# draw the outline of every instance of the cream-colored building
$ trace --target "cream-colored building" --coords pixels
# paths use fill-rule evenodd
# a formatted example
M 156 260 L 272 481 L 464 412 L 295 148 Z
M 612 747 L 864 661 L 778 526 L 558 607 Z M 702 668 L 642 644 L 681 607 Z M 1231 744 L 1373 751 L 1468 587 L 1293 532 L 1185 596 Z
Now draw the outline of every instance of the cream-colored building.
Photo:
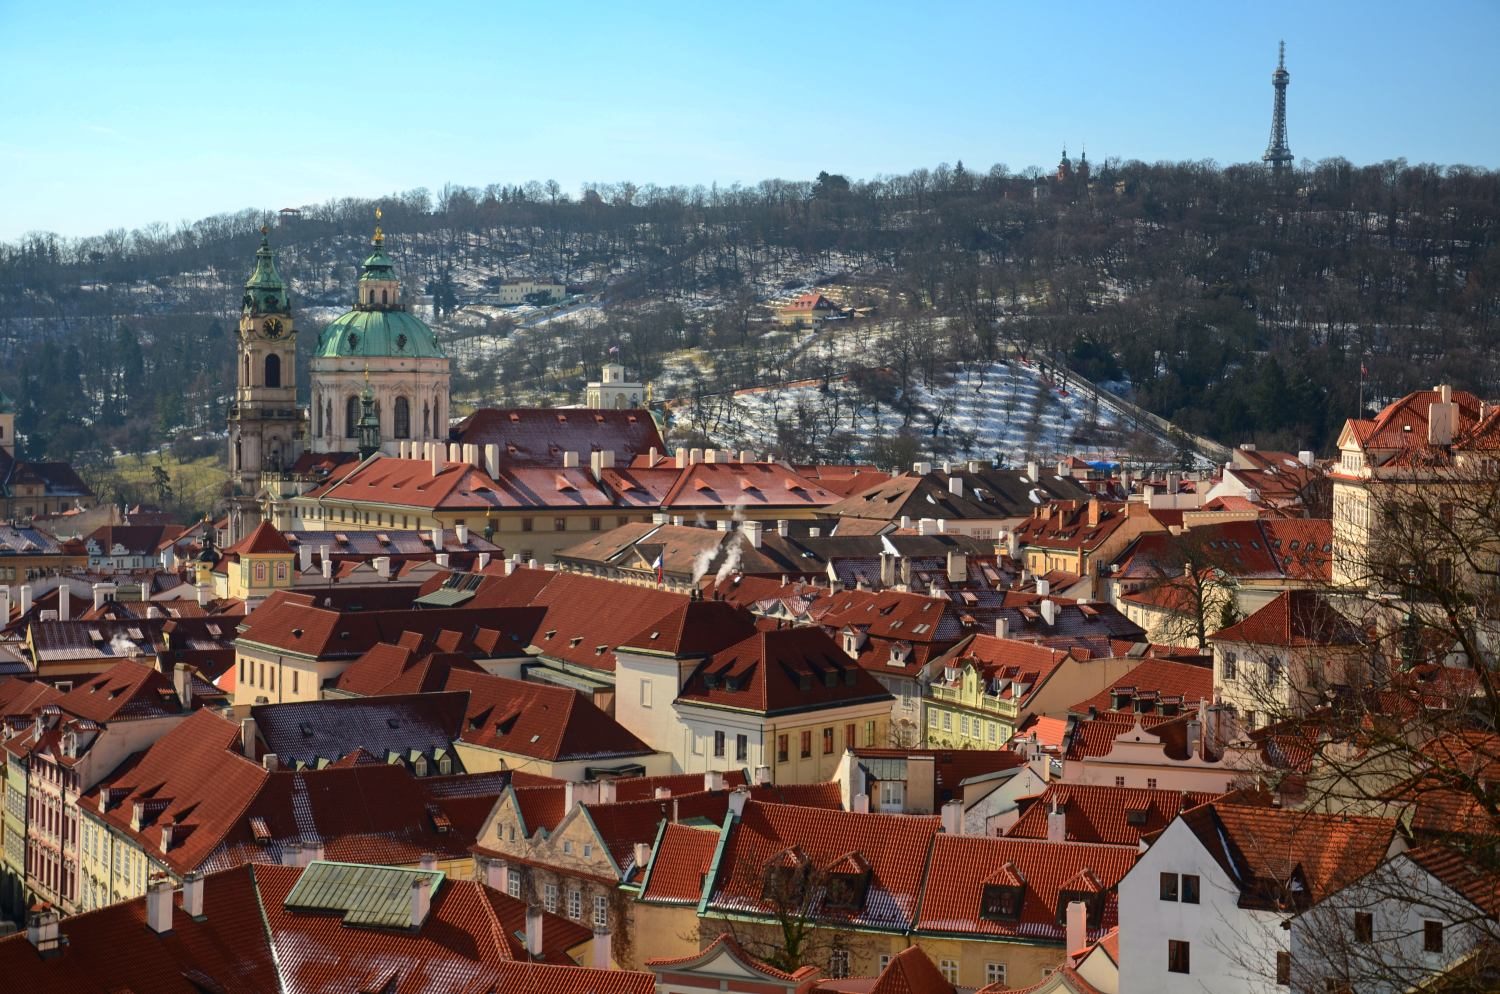
M 627 378 L 624 365 L 610 363 L 603 366 L 600 380 L 587 382 L 584 407 L 594 409 L 638 409 L 643 407 L 647 398 L 647 390 L 643 383 Z
M 559 303 L 566 297 L 566 285 L 552 281 L 528 278 L 516 278 L 503 281 L 498 289 L 496 296 L 497 302 L 503 306 L 513 306 L 528 303 Z

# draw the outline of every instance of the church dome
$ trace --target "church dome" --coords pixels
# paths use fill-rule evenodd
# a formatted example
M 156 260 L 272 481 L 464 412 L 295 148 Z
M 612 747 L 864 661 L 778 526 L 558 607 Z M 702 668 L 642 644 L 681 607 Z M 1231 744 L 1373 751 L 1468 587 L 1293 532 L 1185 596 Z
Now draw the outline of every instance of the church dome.
M 445 354 L 437 342 L 435 334 L 428 325 L 404 310 L 379 310 L 357 309 L 348 312 L 336 319 L 321 332 L 315 356 L 326 358 L 354 357 L 363 358 L 444 358 Z

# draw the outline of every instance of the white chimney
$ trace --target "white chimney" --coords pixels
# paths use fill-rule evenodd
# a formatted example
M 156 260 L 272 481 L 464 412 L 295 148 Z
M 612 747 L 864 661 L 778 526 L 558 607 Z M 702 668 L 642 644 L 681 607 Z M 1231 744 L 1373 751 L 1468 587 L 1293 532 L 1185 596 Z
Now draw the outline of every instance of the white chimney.
M 758 549 L 762 547 L 764 528 L 764 522 L 745 520 L 740 526 L 752 548 Z
M 455 534 L 457 543 L 461 546 L 467 546 L 469 534 L 469 530 L 467 524 L 460 522 L 455 525 Z
M 635 867 L 640 871 L 645 871 L 649 866 L 652 853 L 651 843 L 637 842 L 634 846 L 633 854 Z
M 663 799 L 671 797 L 671 789 L 668 787 L 656 787 L 654 791 L 654 799 Z
M 241 745 L 244 755 L 251 760 L 256 760 L 256 720 L 252 717 L 246 717 L 240 722 L 241 730 Z
M 540 907 L 533 905 L 527 907 L 525 924 L 526 948 L 529 956 L 535 959 L 541 958 L 543 950 L 543 913 Z
M 186 914 L 195 919 L 201 920 L 204 916 L 204 881 L 202 875 L 195 870 L 184 875 L 182 887 L 183 907 Z
M 964 482 L 962 478 L 956 475 L 950 475 L 948 482 L 948 487 L 951 494 L 962 497 L 964 493 Z
M 1043 598 L 1048 597 L 1051 593 L 1049 580 L 1038 578 L 1036 585 L 1036 593 Z
M 431 462 L 431 470 L 434 477 L 438 475 L 443 471 L 445 459 L 444 460 L 445 452 L 442 445 L 435 444 L 430 448 Z
M 688 464 L 689 454 L 689 450 L 684 447 L 680 447 L 676 450 L 675 457 L 675 462 L 676 468 L 681 469 L 686 468 Z
M 1044 620 L 1047 626 L 1051 627 L 1056 624 L 1057 614 L 1057 603 L 1049 599 L 1045 599 L 1040 604 L 1041 612 Z
M 995 638 L 1004 640 L 1009 638 L 1009 626 L 1007 617 L 998 617 L 995 622 Z
M 1034 483 L 1040 482 L 1040 468 L 1039 463 L 1035 460 L 1029 460 L 1026 466 L 1026 474 L 1029 480 Z
M 963 827 L 964 806 L 962 801 L 955 799 L 947 802 L 942 806 L 940 814 L 942 830 L 946 833 L 952 835 L 963 835 Z
M 745 805 L 750 797 L 749 787 L 741 786 L 735 788 L 730 794 L 728 808 L 730 814 L 737 820 L 743 816 Z
M 860 793 L 853 796 L 852 801 L 852 810 L 857 813 L 869 813 L 870 799 L 868 793 Z
M 950 550 L 947 554 L 947 578 L 950 583 L 962 583 L 968 580 L 968 575 L 966 555 L 962 551 Z
M 201 584 L 196 589 L 196 596 L 197 602 L 200 607 L 207 607 L 212 598 L 212 589 L 210 585 L 206 584 Z
M 70 620 L 71 597 L 71 591 L 68 586 L 62 585 L 57 588 L 57 601 L 58 605 L 57 612 L 57 617 L 59 621 L 66 621 Z
M 493 479 L 498 477 L 500 472 L 499 461 L 499 444 L 492 443 L 484 445 L 484 467 L 486 474 Z
M 564 451 L 562 454 L 562 464 L 563 468 L 578 468 L 579 464 L 579 453 L 576 451 Z
M 1048 842 L 1060 843 L 1066 841 L 1066 816 L 1064 808 L 1060 801 L 1055 801 L 1047 813 L 1046 836 Z
M 279 762 L 279 755 L 273 752 L 268 752 L 261 758 L 261 764 L 266 771 L 270 772 L 274 772 L 280 769 Z
M 463 455 L 461 443 L 450 443 L 447 447 L 448 462 L 457 463 L 463 462 Z
M 769 765 L 758 765 L 754 771 L 754 783 L 757 785 L 767 785 L 771 783 L 771 769 Z
M 1310 467 L 1314 465 L 1315 461 L 1315 456 L 1313 450 L 1301 450 L 1298 454 L 1299 461 L 1305 466 Z
M 332 577 L 332 562 L 329 553 L 329 548 L 325 546 L 320 549 L 321 559 L 320 565 L 322 577 L 325 581 L 330 581 Z
M 48 905 L 31 913 L 28 919 L 27 934 L 28 940 L 40 955 L 55 952 L 61 945 L 59 914 Z
M 32 589 L 30 585 L 22 585 L 20 588 L 19 603 L 20 607 L 20 614 L 24 616 L 30 612 L 32 607 Z
M 480 446 L 476 444 L 470 443 L 463 446 L 464 463 L 479 468 L 483 466 Z
M 413 930 L 420 929 L 426 918 L 430 908 L 432 881 L 432 877 L 424 873 L 413 879 L 411 887 L 411 915 L 410 926 Z
M 389 556 L 380 556 L 372 558 L 372 564 L 378 576 L 382 579 L 388 580 L 391 576 L 391 560 Z
M 733 529 L 734 523 L 732 519 L 722 519 L 717 522 L 717 530 L 721 532 L 728 532 Z
M 300 543 L 298 548 L 299 566 L 299 571 L 304 573 L 310 571 L 312 567 L 312 555 L 313 551 L 311 546 L 304 543 Z
M 431 871 L 436 871 L 438 862 L 436 853 L 427 852 L 421 853 L 419 865 L 422 870 Z
M 776 528 L 777 532 L 780 536 L 785 537 L 789 535 L 790 521 L 787 519 L 778 519 L 776 523 Z
M 704 461 L 704 450 L 700 448 L 690 448 L 688 459 L 690 465 L 696 465 Z
M 710 792 L 723 790 L 725 785 L 723 773 L 718 771 L 706 771 L 704 774 L 704 780 L 703 789 Z
M 932 472 L 932 463 L 929 461 L 919 461 L 913 463 L 912 470 L 915 475 L 924 476 Z
M 450 565 L 450 557 L 448 553 L 444 552 L 439 552 L 434 557 L 434 561 L 437 566 L 441 568 L 448 568 Z
M 660 454 L 657 448 L 653 446 L 648 449 L 648 467 L 654 467 L 659 458 Z
M 10 610 L 11 594 L 9 586 L 0 586 L 0 626 L 8 625 L 10 620 Z
M 170 823 L 163 823 L 160 828 L 159 848 L 162 853 L 166 853 L 170 852 L 172 846 L 174 831 L 174 826 Z
M 93 599 L 94 610 L 100 610 L 106 602 L 114 599 L 117 589 L 116 584 L 100 582 L 92 585 Z
M 617 802 L 617 783 L 613 780 L 598 780 L 595 788 L 598 804 L 613 804 Z
M 302 851 L 302 844 L 298 841 L 293 841 L 285 844 L 282 848 L 282 866 L 297 867 L 303 866 Z
M 480 552 L 477 557 L 476 571 L 482 571 L 487 568 L 491 560 L 491 554 L 488 552 Z
M 162 878 L 152 881 L 148 886 L 148 891 L 146 895 L 148 926 L 155 934 L 163 934 L 172 931 L 173 888 L 170 880 Z
M 517 566 L 518 560 L 516 556 L 511 556 L 504 560 L 504 575 L 509 576 L 513 573 Z
M 1070 901 L 1066 908 L 1066 940 L 1065 957 L 1070 957 L 1084 950 L 1087 943 L 1087 905 L 1082 901 Z
M 184 709 L 190 708 L 192 701 L 192 682 L 193 668 L 187 663 L 177 663 L 174 668 L 173 676 L 174 680 L 174 689 Z

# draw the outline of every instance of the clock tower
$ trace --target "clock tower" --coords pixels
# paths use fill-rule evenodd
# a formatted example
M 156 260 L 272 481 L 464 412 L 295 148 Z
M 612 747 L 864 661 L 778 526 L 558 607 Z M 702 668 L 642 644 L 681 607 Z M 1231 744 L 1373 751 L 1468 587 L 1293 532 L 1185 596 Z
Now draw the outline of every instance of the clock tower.
M 303 435 L 302 416 L 296 404 L 296 335 L 286 288 L 277 270 L 264 226 L 254 270 L 246 284 L 237 334 L 236 387 L 228 418 L 230 477 L 234 491 L 230 514 L 230 533 L 232 542 L 252 530 L 261 518 L 257 498 L 264 485 L 263 475 L 289 469 L 301 453 Z

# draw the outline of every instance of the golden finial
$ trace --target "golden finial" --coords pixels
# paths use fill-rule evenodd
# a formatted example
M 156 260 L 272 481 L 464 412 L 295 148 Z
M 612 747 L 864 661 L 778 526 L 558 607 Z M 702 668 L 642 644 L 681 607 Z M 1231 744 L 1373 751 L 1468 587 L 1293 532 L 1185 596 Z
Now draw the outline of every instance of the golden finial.
M 267 236 L 269 232 L 269 226 L 263 223 L 259 230 L 263 236 Z
M 383 243 L 383 232 L 379 223 L 383 215 L 381 208 L 377 206 L 375 210 L 375 217 L 377 221 L 374 237 L 374 242 L 378 245 Z

